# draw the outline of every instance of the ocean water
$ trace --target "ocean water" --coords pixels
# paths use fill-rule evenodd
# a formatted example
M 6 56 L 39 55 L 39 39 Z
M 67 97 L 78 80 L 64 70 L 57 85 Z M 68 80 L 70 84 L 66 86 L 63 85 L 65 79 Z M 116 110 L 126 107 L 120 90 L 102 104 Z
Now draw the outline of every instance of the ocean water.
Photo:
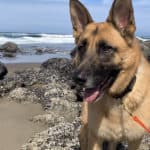
M 0 44 L 4 44 L 5 42 L 10 41 L 15 42 L 17 44 L 41 44 L 39 43 L 48 44 L 59 44 L 66 43 L 64 44 L 70 43 L 74 43 L 74 39 L 73 39 L 72 35 L 67 35 L 51 34 L 41 34 L 25 33 L 0 33 Z
M 3 55 L 4 54 L 0 53 L 0 61 L 4 63 L 41 63 L 46 60 L 50 58 L 70 58 L 70 52 L 74 47 L 74 39 L 72 35 L 51 34 L 43 34 L 25 33 L 0 33 L 0 45 L 1 45 L 9 41 L 12 42 L 16 43 L 19 47 L 21 49 L 22 53 L 17 53 L 16 57 L 11 58 L 3 57 Z M 146 41 L 150 39 L 150 38 L 146 37 L 137 37 L 141 40 Z M 45 52 L 41 53 L 37 53 L 37 49 L 41 49 Z
M 21 50 L 23 52 L 17 54 L 15 57 L 11 58 L 7 57 L 3 57 L 3 53 L 0 53 L 0 61 L 4 63 L 41 63 L 50 58 L 70 58 L 70 52 L 74 47 L 74 39 L 72 35 L 47 34 L 43 34 L 23 33 L 0 33 L 0 45 L 1 45 L 9 41 L 9 42 L 13 42 L 17 44 Z M 44 52 L 40 54 L 38 52 L 37 54 L 37 49 L 40 49 L 44 51 Z

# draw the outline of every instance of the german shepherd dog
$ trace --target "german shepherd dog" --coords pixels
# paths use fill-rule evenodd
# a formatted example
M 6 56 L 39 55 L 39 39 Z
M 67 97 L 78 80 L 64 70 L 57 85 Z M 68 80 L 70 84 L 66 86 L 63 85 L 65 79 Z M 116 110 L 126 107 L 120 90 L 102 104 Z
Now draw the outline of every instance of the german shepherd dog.
M 74 78 L 78 85 L 81 85 L 84 92 L 84 99 L 82 111 L 82 127 L 80 137 L 81 150 L 102 150 L 104 147 L 104 141 L 108 141 L 107 149 L 115 150 L 117 143 L 126 140 L 128 143 L 128 150 L 136 150 L 139 148 L 141 140 L 146 131 L 142 125 L 134 120 L 132 116 L 137 116 L 144 125 L 148 128 L 150 127 L 150 68 L 149 64 L 141 52 L 138 42 L 134 35 L 136 29 L 134 16 L 132 2 L 131 0 L 114 0 L 113 4 L 106 22 L 96 23 L 93 20 L 87 9 L 77 0 L 70 0 L 70 9 L 71 19 L 73 27 L 76 46 L 72 53 L 73 63 L 75 67 Z

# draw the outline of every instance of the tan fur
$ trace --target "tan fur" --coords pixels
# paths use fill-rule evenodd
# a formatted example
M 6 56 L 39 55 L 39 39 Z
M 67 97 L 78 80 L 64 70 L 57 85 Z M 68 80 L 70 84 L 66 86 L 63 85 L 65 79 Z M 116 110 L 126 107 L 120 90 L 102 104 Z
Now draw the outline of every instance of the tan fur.
M 85 38 L 88 44 L 86 49 L 85 55 L 81 62 L 79 54 L 76 54 L 73 60 L 76 67 L 80 69 L 87 67 L 90 68 L 90 63 L 94 64 L 98 64 L 99 58 L 96 53 L 96 46 L 99 41 L 106 41 L 110 45 L 118 50 L 112 58 L 111 63 L 117 65 L 121 70 L 115 81 L 103 98 L 103 99 L 95 103 L 90 104 L 86 102 L 83 102 L 82 113 L 82 127 L 80 137 L 81 150 L 102 150 L 103 141 L 107 140 L 111 142 L 110 146 L 110 150 L 115 150 L 117 142 L 127 140 L 129 144 L 128 150 L 137 150 L 139 146 L 141 140 L 143 136 L 146 132 L 143 128 L 136 123 L 129 114 L 129 112 L 139 117 L 146 126 L 150 128 L 150 65 L 144 57 L 139 47 L 139 45 L 135 37 L 134 38 L 135 25 L 132 5 L 130 0 L 124 0 L 126 3 L 126 7 L 130 7 L 129 8 L 130 15 L 128 25 L 123 28 L 125 29 L 119 28 L 119 27 L 115 19 L 112 14 L 115 8 L 118 3 L 123 3 L 123 0 L 115 0 L 111 9 L 110 14 L 106 22 L 102 23 L 96 23 L 92 22 L 91 15 L 89 19 L 84 20 L 84 26 L 80 29 L 81 33 L 80 34 L 76 28 L 75 34 L 76 44 L 80 45 Z M 124 91 L 131 81 L 134 76 L 136 76 L 136 81 L 132 90 L 132 91 L 127 94 L 120 100 L 118 100 L 112 97 L 113 96 L 120 93 Z M 75 16 L 78 15 L 78 8 L 73 6 L 74 0 L 70 0 L 70 7 L 74 12 L 71 11 L 71 16 Z M 77 18 L 73 20 L 73 25 L 77 26 L 79 21 Z M 84 16 L 89 16 L 89 13 L 85 11 L 85 6 L 83 12 Z M 128 33 L 122 36 L 122 29 L 123 30 Z M 75 1 L 81 6 L 79 1 L 77 0 Z M 80 7 L 80 12 L 81 14 L 82 7 Z M 79 26 L 83 25 L 81 21 Z M 123 106 L 124 103 L 125 109 Z
M 98 102 L 94 104 L 89 104 L 85 102 L 84 102 L 83 116 L 81 117 L 86 118 L 87 118 L 88 126 L 88 130 L 93 133 L 96 138 L 98 139 L 98 143 L 102 140 L 114 141 L 118 141 L 127 140 L 132 146 L 137 140 L 139 141 L 145 133 L 146 133 L 144 129 L 132 120 L 132 118 L 127 111 L 123 108 L 121 103 L 115 99 L 113 99 L 109 96 L 105 96 L 103 100 Z M 132 113 L 140 118 L 144 123 L 146 125 L 150 128 L 150 91 L 150 86 L 149 88 L 150 82 L 150 67 L 145 58 L 141 57 L 141 59 L 137 73 L 136 72 L 137 79 L 136 83 L 131 93 L 130 93 L 125 97 L 124 97 L 123 101 L 125 105 Z M 136 150 L 133 146 L 130 150 Z M 88 116 L 84 111 L 88 111 Z M 141 142 L 137 142 L 138 144 Z M 84 147 L 83 150 L 85 150 Z M 134 112 L 133 110 L 134 107 Z M 93 149 L 88 149 L 91 150 Z

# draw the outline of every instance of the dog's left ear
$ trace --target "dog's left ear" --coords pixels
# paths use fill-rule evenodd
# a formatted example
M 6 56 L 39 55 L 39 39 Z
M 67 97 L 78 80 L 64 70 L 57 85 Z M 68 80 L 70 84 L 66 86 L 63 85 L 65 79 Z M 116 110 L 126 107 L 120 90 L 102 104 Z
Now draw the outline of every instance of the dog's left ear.
M 107 19 L 107 22 L 109 22 L 113 24 L 114 26 L 120 33 L 125 39 L 130 46 L 132 45 L 132 42 L 134 37 L 134 33 L 136 29 L 134 16 L 134 12 L 132 4 L 132 0 L 114 0 L 114 2 L 110 11 L 110 13 Z
M 78 1 L 80 0 L 70 0 L 70 12 L 72 24 L 74 32 L 74 36 L 76 41 L 77 42 L 80 35 L 83 31 L 86 26 L 90 23 L 94 21 L 93 20 L 89 12 L 88 11 L 81 2 Z

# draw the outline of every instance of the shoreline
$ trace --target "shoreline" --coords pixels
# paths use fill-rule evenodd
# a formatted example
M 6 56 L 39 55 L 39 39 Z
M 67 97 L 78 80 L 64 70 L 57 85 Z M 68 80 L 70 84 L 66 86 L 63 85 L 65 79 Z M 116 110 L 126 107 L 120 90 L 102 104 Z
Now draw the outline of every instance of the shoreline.
M 12 43 L 10 42 L 8 46 L 14 46 L 18 47 L 19 51 L 16 51 L 15 53 L 7 51 L 7 48 L 1 51 L 0 52 L 0 61 L 5 64 L 9 64 L 32 63 L 42 63 L 47 60 L 53 58 L 66 58 L 70 59 L 70 54 L 71 50 L 76 46 L 72 43 L 51 43 L 47 44 L 41 43 L 26 44 L 22 45 L 17 43 Z M 136 38 L 139 40 L 142 50 L 146 50 L 146 52 L 149 56 L 150 39 L 146 39 L 139 37 Z M 0 48 L 3 47 L 3 46 L 0 46 Z M 62 36 L 61 38 L 63 38 Z M 6 45 L 5 47 L 7 47 Z

